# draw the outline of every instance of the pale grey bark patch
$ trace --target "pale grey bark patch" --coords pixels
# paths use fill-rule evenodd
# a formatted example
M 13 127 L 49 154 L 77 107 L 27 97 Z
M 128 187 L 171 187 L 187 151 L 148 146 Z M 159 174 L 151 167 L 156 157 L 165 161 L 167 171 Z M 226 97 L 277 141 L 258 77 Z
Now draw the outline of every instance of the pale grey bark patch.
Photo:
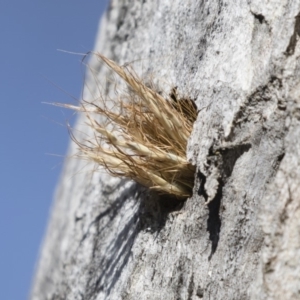
M 111 178 L 102 172 L 91 175 L 92 166 L 76 160 L 68 160 L 58 189 L 32 292 L 31 299 L 208 299 L 299 299 L 300 273 L 300 222 L 300 162 L 300 68 L 299 23 L 300 1 L 237 1 L 157 1 L 113 0 L 104 18 L 95 50 L 123 64 L 130 62 L 142 77 L 152 74 L 158 87 L 168 93 L 176 86 L 179 94 L 195 99 L 199 112 L 187 150 L 188 159 L 197 166 L 193 196 L 184 203 L 171 205 L 169 199 L 160 199 L 132 182 Z M 109 74 L 94 57 L 90 63 L 99 80 Z M 84 91 L 84 98 L 90 98 L 97 89 L 93 76 L 89 76 L 89 89 Z M 81 115 L 77 128 L 88 130 Z M 112 85 L 108 84 L 104 93 L 113 93 Z

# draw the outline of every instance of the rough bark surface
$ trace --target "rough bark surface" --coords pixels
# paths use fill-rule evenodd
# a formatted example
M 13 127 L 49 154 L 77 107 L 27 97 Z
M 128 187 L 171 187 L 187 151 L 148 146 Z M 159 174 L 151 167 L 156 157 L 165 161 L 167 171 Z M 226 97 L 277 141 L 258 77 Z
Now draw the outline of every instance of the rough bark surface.
M 110 177 L 103 173 L 91 172 L 93 166 L 75 159 L 68 159 L 57 193 L 52 215 L 42 251 L 31 296 L 31 300 L 44 299 L 223 299 L 300 299 L 300 59 L 300 0 L 198 1 L 165 0 L 161 1 L 112 0 L 103 20 L 96 50 L 122 64 L 137 61 L 137 73 L 143 75 L 152 74 L 159 88 L 168 89 L 177 86 L 179 93 L 195 99 L 199 112 L 188 146 L 188 157 L 197 167 L 193 196 L 182 205 L 165 205 L 164 200 L 150 194 L 134 183 Z M 92 59 L 91 64 L 99 79 L 109 73 L 99 61 Z M 89 98 L 97 89 L 95 79 L 91 75 L 83 97 Z M 88 131 L 82 116 L 78 122 L 77 129 Z M 114 85 L 107 83 L 106 92 L 111 93 Z M 72 145 L 70 153 L 76 151 Z

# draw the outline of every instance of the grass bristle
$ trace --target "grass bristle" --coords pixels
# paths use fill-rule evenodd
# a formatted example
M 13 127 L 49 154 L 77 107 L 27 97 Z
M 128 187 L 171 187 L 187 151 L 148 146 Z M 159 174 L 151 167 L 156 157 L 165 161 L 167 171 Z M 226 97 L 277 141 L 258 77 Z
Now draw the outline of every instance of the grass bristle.
M 163 194 L 170 194 L 180 198 L 185 198 L 191 196 L 194 182 L 195 167 L 188 163 L 186 156 L 187 141 L 191 133 L 194 122 L 197 116 L 197 112 L 194 102 L 188 99 L 178 99 L 175 93 L 167 97 L 162 96 L 149 87 L 135 74 L 126 67 L 122 67 L 100 54 L 96 54 L 107 66 L 124 80 L 129 88 L 129 92 L 118 96 L 116 102 L 118 107 L 117 111 L 108 109 L 103 99 L 99 102 L 83 102 L 81 106 L 76 106 L 65 104 L 61 106 L 83 112 L 87 115 L 88 125 L 93 129 L 94 137 L 81 142 L 72 137 L 78 145 L 80 152 L 79 156 L 95 162 L 106 169 L 112 176 L 126 177 Z M 98 115 L 104 116 L 107 121 L 103 124 L 98 122 Z

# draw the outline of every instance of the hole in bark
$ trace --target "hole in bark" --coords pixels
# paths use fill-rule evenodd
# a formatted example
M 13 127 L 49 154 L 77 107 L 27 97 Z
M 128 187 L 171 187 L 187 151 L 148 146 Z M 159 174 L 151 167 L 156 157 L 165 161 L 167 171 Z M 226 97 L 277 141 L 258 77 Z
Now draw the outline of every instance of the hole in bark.
M 261 24 L 265 22 L 265 17 L 261 14 L 256 14 L 252 12 L 253 15 L 255 19 L 257 19 L 259 22 Z
M 278 162 L 280 163 L 283 159 L 285 155 L 285 153 L 283 153 L 279 155 L 278 158 Z
M 197 289 L 196 296 L 198 296 L 201 300 L 204 296 L 204 290 L 203 287 L 202 289 L 200 285 Z
M 180 199 L 180 200 L 175 197 L 171 195 L 162 195 L 164 196 L 160 196 L 158 202 L 162 211 L 165 213 L 169 213 L 174 211 L 178 211 L 182 208 L 185 201 L 185 200 Z
M 185 200 L 179 199 L 174 196 L 170 195 L 159 195 L 155 192 L 146 190 L 145 193 L 146 193 L 145 197 L 141 197 L 140 201 L 139 216 L 139 226 L 140 230 L 144 230 L 149 231 L 153 233 L 158 232 L 163 228 L 168 218 L 168 214 L 172 212 L 181 210 L 184 204 Z

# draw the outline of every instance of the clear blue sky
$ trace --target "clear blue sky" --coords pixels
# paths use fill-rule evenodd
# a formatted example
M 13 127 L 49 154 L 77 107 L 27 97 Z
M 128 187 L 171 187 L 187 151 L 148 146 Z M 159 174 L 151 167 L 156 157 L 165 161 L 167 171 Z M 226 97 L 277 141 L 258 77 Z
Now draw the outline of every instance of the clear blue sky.
M 0 234 L 1 238 L 0 251 L 0 300 L 28 299 L 29 292 L 40 245 L 45 231 L 55 188 L 61 171 L 63 158 L 46 154 L 50 153 L 65 156 L 69 141 L 65 122 L 70 120 L 72 114 L 62 109 L 42 104 L 42 102 L 71 102 L 70 98 L 49 82 L 51 81 L 75 97 L 80 98 L 83 79 L 83 70 L 80 57 L 56 51 L 60 49 L 77 52 L 86 52 L 93 49 L 99 21 L 107 4 L 108 0 L 53 0 L 49 1 L 33 0 L 12 0 L 1 2 L 0 11 L 0 65 L 0 135 L 1 139 L 0 148 Z

